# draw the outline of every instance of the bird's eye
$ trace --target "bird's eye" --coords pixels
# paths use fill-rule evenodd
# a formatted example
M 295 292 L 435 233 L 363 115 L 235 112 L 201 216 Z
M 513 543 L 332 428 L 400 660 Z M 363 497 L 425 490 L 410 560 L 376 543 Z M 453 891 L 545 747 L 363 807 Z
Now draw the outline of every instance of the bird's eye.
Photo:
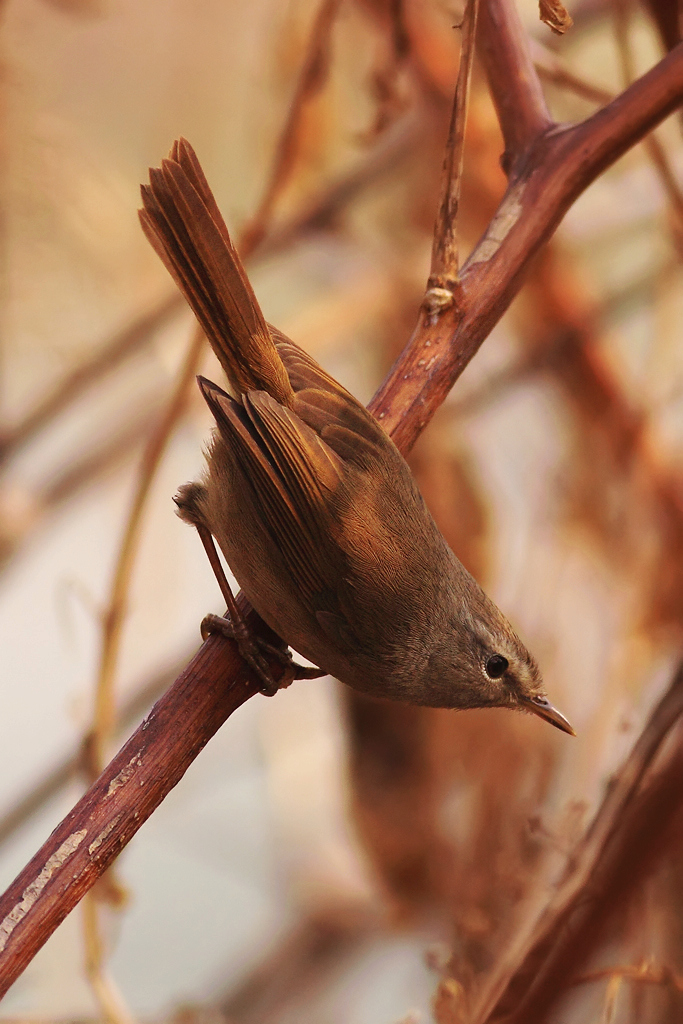
M 486 674 L 492 679 L 499 679 L 505 672 L 509 665 L 508 660 L 503 656 L 499 654 L 495 654 L 488 659 L 485 668 Z

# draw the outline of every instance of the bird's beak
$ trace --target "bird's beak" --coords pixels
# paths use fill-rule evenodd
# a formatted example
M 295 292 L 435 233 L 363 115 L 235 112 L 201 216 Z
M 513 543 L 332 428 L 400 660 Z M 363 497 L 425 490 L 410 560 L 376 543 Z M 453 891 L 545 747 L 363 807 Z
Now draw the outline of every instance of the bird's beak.
M 537 698 L 522 699 L 521 702 L 523 708 L 532 712 L 541 718 L 563 731 L 573 736 L 577 735 L 572 726 L 564 716 L 544 698 L 536 697 Z

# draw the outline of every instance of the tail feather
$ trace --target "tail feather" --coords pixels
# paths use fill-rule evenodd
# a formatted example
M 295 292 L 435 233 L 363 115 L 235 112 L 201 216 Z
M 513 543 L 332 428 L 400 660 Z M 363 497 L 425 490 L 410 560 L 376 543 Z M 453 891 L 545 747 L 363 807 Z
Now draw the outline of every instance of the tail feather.
M 175 141 L 171 149 L 170 158 L 182 167 L 196 191 L 200 196 L 216 225 L 230 249 L 235 252 L 226 226 L 217 204 L 196 154 L 188 141 L 182 137 Z M 238 257 L 237 258 L 238 269 L 241 270 L 248 287 L 250 286 Z
M 194 152 L 188 143 L 182 139 L 175 143 L 169 159 L 163 161 L 161 169 L 150 169 L 150 185 L 142 187 L 141 223 L 147 237 L 182 291 L 204 330 L 236 394 L 240 395 L 250 390 L 265 390 L 281 404 L 292 407 L 294 394 L 284 366 L 225 224 Z

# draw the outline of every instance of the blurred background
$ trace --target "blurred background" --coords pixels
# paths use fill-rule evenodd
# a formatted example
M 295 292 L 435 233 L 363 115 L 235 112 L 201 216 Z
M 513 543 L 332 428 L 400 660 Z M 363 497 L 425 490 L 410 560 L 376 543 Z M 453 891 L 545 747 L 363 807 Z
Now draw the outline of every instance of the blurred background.
M 271 699 L 256 697 L 235 713 L 123 854 L 85 919 L 81 906 L 60 927 L 2 1002 L 3 1019 L 213 1022 L 217 1024 L 456 1024 L 520 929 L 535 917 L 671 675 L 683 625 L 683 360 L 681 356 L 683 204 L 676 185 L 683 163 L 679 118 L 657 131 L 658 146 L 636 146 L 582 196 L 534 263 L 523 288 L 409 458 L 423 494 L 453 549 L 509 616 L 540 662 L 550 697 L 577 728 L 574 740 L 528 716 L 496 711 L 448 712 L 372 701 L 328 680 L 299 682 Z M 366 402 L 411 334 L 425 287 L 444 145 L 458 60 L 461 7 L 441 0 L 6 0 L 0 9 L 0 232 L 3 260 L 0 407 L 0 883 L 4 889 L 80 795 L 95 767 L 84 742 L 94 723 L 110 757 L 198 646 L 202 615 L 222 611 L 221 598 L 198 539 L 173 513 L 175 488 L 200 474 L 211 422 L 193 383 L 194 371 L 222 379 L 208 348 L 193 347 L 193 320 L 138 227 L 138 185 L 180 134 L 192 141 L 241 250 L 267 317 Z M 607 0 L 575 0 L 573 28 L 561 39 L 540 23 L 533 0 L 521 4 L 553 115 L 564 122 L 584 118 L 657 60 L 679 31 L 669 3 L 647 9 Z M 630 904 L 618 909 L 598 966 L 656 963 L 683 974 L 683 872 L 679 847 L 665 850 Z M 461 231 L 465 252 L 481 235 L 504 191 L 501 136 L 481 71 L 475 67 L 467 140 Z M 683 997 L 675 986 L 616 980 L 574 986 L 555 1019 L 565 1021 L 683 1021 Z

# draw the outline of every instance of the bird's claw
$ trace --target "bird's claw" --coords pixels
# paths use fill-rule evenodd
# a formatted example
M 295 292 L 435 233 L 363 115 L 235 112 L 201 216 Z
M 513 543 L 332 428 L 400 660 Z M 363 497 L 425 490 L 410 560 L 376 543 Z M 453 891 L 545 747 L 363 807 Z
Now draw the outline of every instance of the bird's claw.
M 261 681 L 260 692 L 267 696 L 273 696 L 280 689 L 287 687 L 296 679 L 320 677 L 326 673 L 316 668 L 309 668 L 299 665 L 294 661 L 289 648 L 273 644 L 250 632 L 243 623 L 235 624 L 231 619 L 213 614 L 207 614 L 200 626 L 202 639 L 206 640 L 212 633 L 217 633 L 236 642 L 241 656 Z M 279 680 L 274 680 L 264 654 L 274 657 L 283 665 L 284 671 Z

